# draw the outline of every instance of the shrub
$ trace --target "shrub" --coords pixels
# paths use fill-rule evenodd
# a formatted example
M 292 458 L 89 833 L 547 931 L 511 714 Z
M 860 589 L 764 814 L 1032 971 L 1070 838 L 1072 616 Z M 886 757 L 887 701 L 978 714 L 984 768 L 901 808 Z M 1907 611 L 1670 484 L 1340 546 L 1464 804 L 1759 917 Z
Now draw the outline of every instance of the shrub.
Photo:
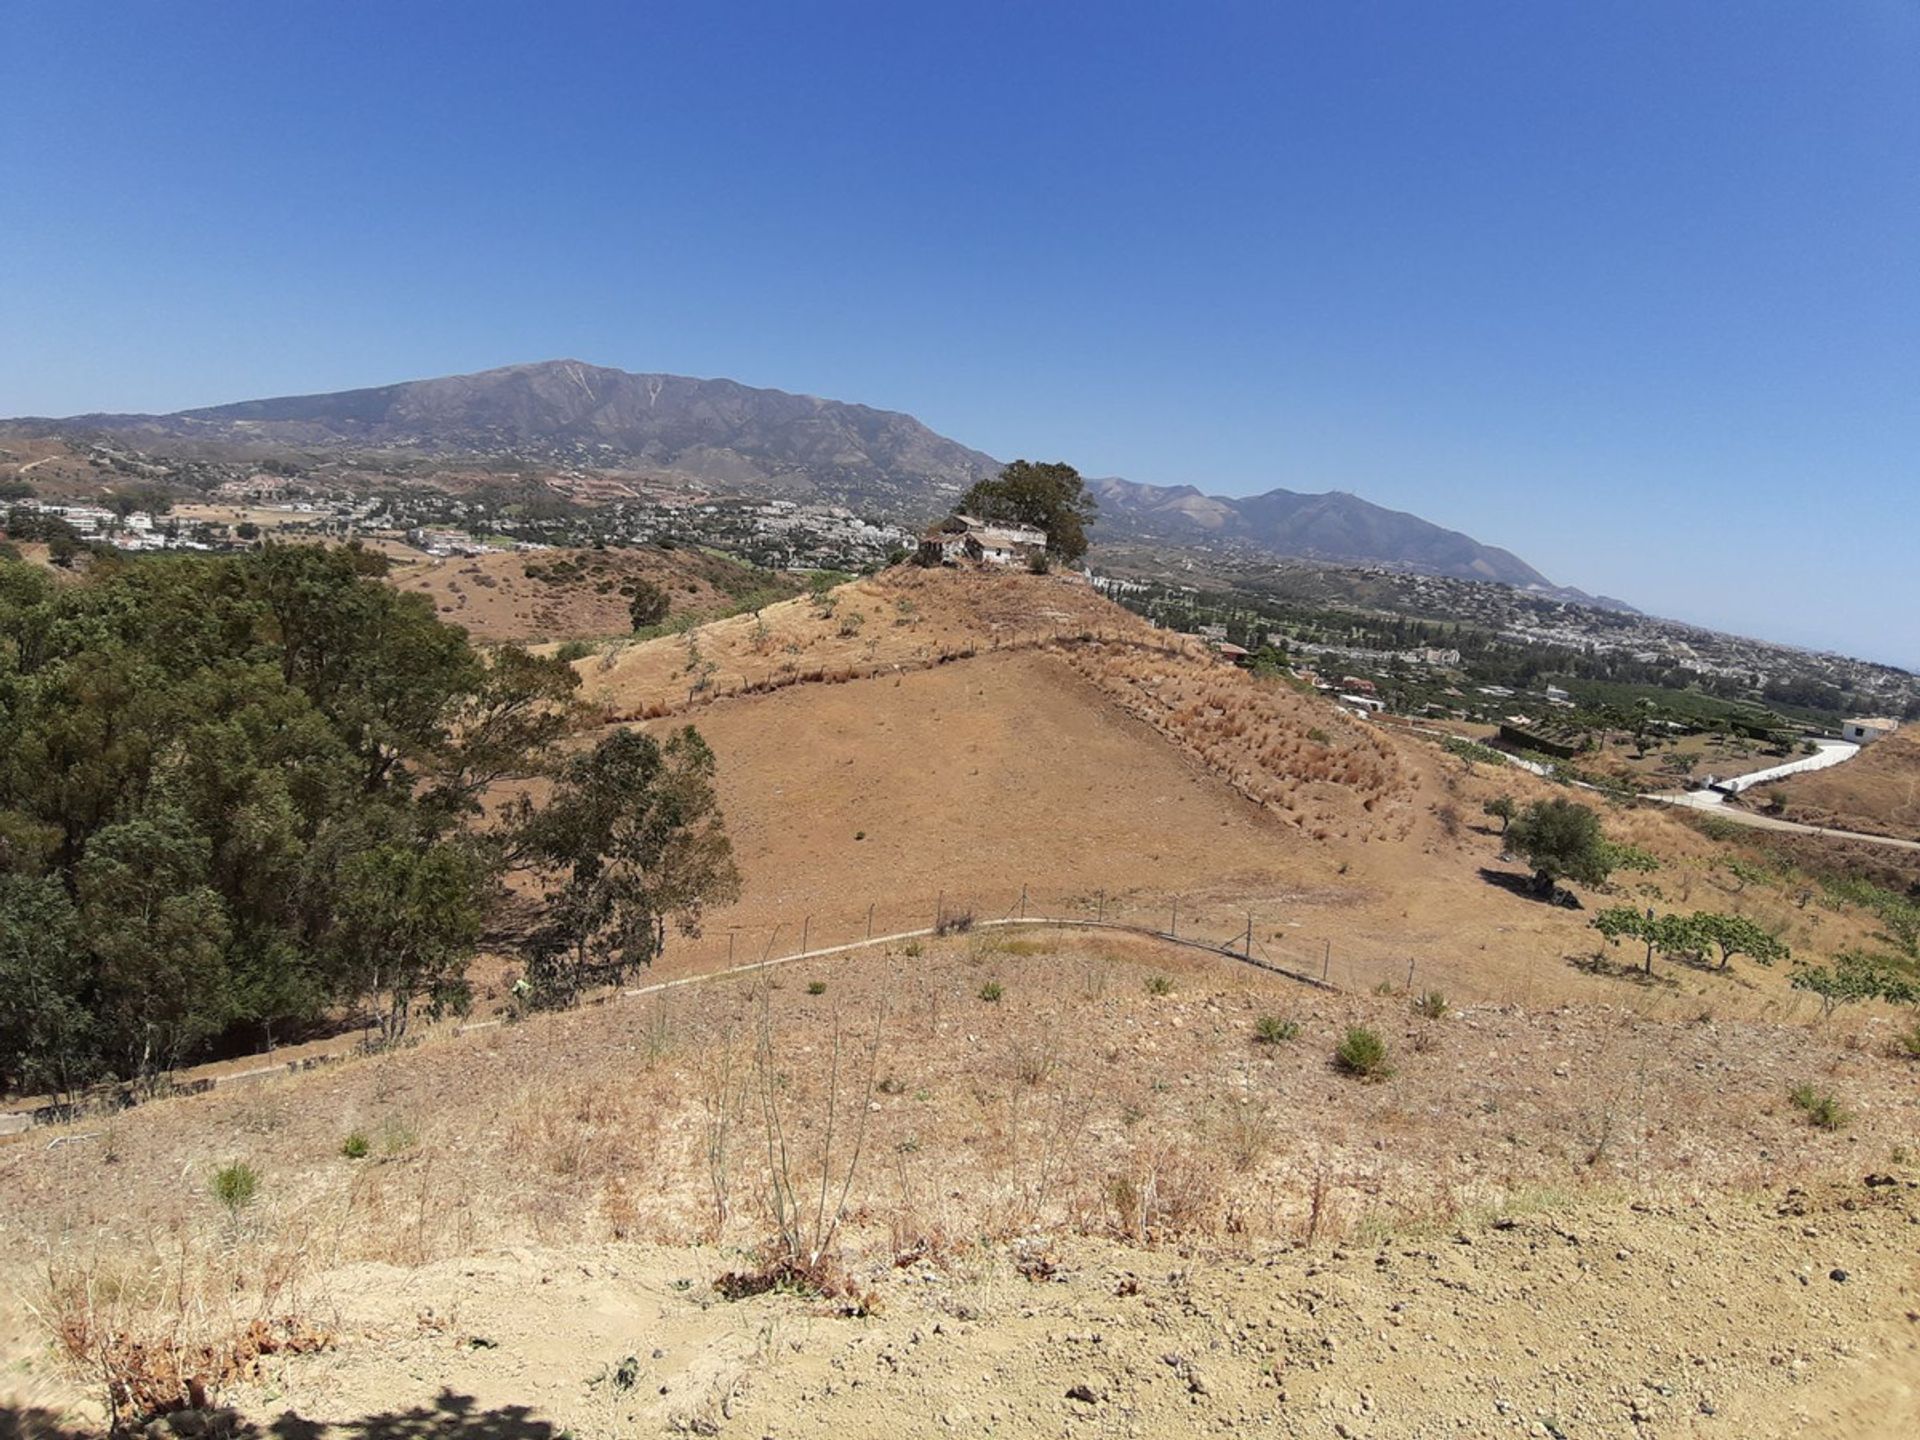
M 827 984 L 822 980 L 815 980 L 808 983 L 806 989 L 808 995 L 817 996 L 826 994 Z
M 1336 1064 L 1346 1073 L 1368 1081 L 1384 1080 L 1393 1073 L 1385 1041 L 1371 1028 L 1356 1025 L 1348 1027 L 1335 1052 Z
M 590 645 L 580 640 L 571 640 L 561 645 L 556 652 L 556 659 L 569 664 L 590 657 L 594 652 Z
M 989 1003 L 997 1003 L 1002 997 L 1004 992 L 1001 984 L 997 981 L 990 980 L 983 984 L 978 994 L 979 1000 Z
M 1812 1085 L 1804 1083 L 1793 1088 L 1789 1093 L 1791 1102 L 1804 1113 L 1813 1125 L 1826 1131 L 1838 1131 L 1850 1123 L 1851 1115 L 1832 1094 L 1816 1092 Z
M 1145 983 L 1145 988 L 1150 995 L 1158 997 L 1170 995 L 1175 987 L 1170 977 L 1159 974 L 1150 977 Z
M 1255 1020 L 1254 1037 L 1257 1043 L 1272 1045 L 1288 1042 L 1297 1038 L 1300 1028 L 1297 1022 L 1274 1015 L 1264 1015 Z
M 371 1150 L 371 1144 L 365 1132 L 356 1130 L 350 1133 L 342 1143 L 341 1154 L 346 1158 L 354 1160 L 366 1158 Z
M 214 1197 L 231 1214 L 236 1214 L 253 1201 L 258 1191 L 259 1179 L 257 1172 L 247 1162 L 235 1161 L 220 1167 L 214 1174 L 211 1187 Z
M 1896 1035 L 1894 1041 L 1894 1051 L 1897 1056 L 1910 1059 L 1920 1059 L 1920 1021 L 1916 1021 L 1910 1027 Z
M 1449 1004 L 1443 993 L 1438 991 L 1428 991 L 1423 993 L 1413 1001 L 1413 1009 L 1416 1014 L 1427 1019 L 1442 1019 L 1449 1011 Z

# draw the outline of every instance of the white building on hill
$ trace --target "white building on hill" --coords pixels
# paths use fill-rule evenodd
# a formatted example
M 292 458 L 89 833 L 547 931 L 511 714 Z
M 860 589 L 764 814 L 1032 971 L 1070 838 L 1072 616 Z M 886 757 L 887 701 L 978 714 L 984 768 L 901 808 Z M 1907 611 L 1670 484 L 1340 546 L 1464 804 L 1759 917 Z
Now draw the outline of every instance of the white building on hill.
M 1865 745 L 1890 735 L 1900 728 L 1900 721 L 1889 718 L 1850 718 L 1842 723 L 1842 738 L 1855 744 Z

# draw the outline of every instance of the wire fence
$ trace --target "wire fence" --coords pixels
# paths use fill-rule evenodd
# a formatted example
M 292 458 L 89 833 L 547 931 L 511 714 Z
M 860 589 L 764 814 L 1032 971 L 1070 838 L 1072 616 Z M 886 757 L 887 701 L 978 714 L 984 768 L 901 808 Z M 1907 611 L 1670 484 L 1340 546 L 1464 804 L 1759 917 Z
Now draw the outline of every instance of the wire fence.
M 751 967 L 845 954 L 850 960 L 870 944 L 897 943 L 1008 926 L 1053 924 L 1128 932 L 1206 951 L 1318 988 L 1351 992 L 1416 993 L 1429 988 L 1466 1003 L 1507 1003 L 1530 998 L 1525 987 L 1487 985 L 1445 957 L 1359 935 L 1323 910 L 1278 900 L 1101 889 L 1050 890 L 1030 885 L 1007 889 L 945 890 L 910 897 L 890 896 L 862 906 L 828 905 L 800 908 L 788 918 L 768 922 L 710 924 L 698 938 L 670 936 L 656 973 L 640 989 Z
M 737 657 L 687 681 L 684 697 L 677 688 L 641 705 L 624 709 L 609 705 L 606 718 L 613 724 L 677 715 L 723 699 L 771 692 L 796 685 L 843 683 L 929 669 L 990 654 L 1037 650 L 1069 645 L 1101 645 L 1193 659 L 1218 659 L 1203 642 L 1174 632 L 1135 633 L 1087 627 L 1058 627 L 1035 630 L 1013 631 L 988 637 L 919 646 L 911 653 L 879 658 L 879 642 L 872 642 L 869 655 L 803 662 L 794 659 L 768 660 L 761 668 L 735 668 Z M 612 651 L 606 663 L 616 664 L 620 652 Z

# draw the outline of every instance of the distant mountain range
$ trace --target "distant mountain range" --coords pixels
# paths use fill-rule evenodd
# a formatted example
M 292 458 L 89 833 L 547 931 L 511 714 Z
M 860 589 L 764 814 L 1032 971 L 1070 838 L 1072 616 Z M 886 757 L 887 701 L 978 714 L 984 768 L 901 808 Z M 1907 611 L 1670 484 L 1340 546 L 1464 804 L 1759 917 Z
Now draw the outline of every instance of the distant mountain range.
M 714 379 L 628 372 L 571 361 L 553 361 L 351 391 L 257 400 L 161 415 L 99 414 L 8 422 L 15 429 L 84 439 L 113 435 L 215 448 L 399 451 L 583 465 L 641 467 L 704 484 L 836 501 L 915 521 L 941 511 L 972 482 L 997 472 L 998 460 L 936 433 L 910 415 Z M 1554 585 L 1516 555 L 1345 493 L 1299 494 L 1281 489 L 1242 499 L 1208 496 L 1189 486 L 1162 487 L 1108 478 L 1091 482 L 1102 508 L 1095 538 L 1230 546 L 1314 561 L 1382 565 L 1468 579 L 1490 580 L 1579 602 L 1620 605 Z
M 1101 538 L 1228 545 L 1288 557 L 1340 564 L 1381 565 L 1458 578 L 1491 581 L 1569 601 L 1616 609 L 1632 609 L 1623 602 L 1556 585 L 1509 551 L 1488 545 L 1405 512 L 1390 510 L 1344 492 L 1305 494 L 1279 488 L 1249 497 L 1209 496 L 1190 486 L 1163 487 L 1110 478 L 1089 482 L 1101 505 L 1099 531 Z

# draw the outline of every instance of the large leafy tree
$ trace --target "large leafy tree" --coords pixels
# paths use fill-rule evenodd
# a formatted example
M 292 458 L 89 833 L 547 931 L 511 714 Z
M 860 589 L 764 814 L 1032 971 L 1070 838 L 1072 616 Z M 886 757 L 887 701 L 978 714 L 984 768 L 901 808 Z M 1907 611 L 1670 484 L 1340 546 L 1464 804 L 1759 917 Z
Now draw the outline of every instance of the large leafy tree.
M 1506 852 L 1521 857 L 1534 871 L 1535 889 L 1550 896 L 1562 878 L 1593 887 L 1605 883 L 1613 862 L 1597 816 L 1591 808 L 1563 798 L 1535 802 L 1511 821 L 1503 840 Z
M 483 814 L 483 797 L 502 780 L 542 772 L 572 718 L 570 667 L 508 646 L 483 656 L 421 600 L 374 581 L 375 558 L 351 549 L 269 545 L 240 557 L 98 558 L 81 582 L 56 582 L 35 566 L 0 560 L 0 1088 L 69 1088 L 99 1075 L 142 1076 L 195 1057 L 223 1040 L 252 1041 L 344 1006 L 370 1003 L 387 1035 L 397 1035 L 420 1004 L 451 1005 L 512 848 Z M 628 839 L 616 808 L 597 834 L 610 844 Z M 592 834 L 581 840 L 576 870 L 594 865 Z M 719 834 L 717 813 L 690 822 Z M 652 890 L 680 903 L 670 883 Z
M 617 983 L 661 953 L 669 920 L 687 934 L 697 934 L 705 907 L 737 896 L 739 880 L 714 789 L 714 754 L 691 726 L 671 734 L 663 745 L 639 730 L 620 730 L 565 764 L 548 804 L 536 810 L 524 803 L 512 844 L 512 861 L 541 878 L 546 887 L 545 917 L 532 938 L 527 980 L 538 1006 L 569 1004 L 589 986 Z
M 1029 524 L 1046 532 L 1048 552 L 1070 562 L 1082 558 L 1088 549 L 1087 531 L 1095 521 L 1098 505 L 1075 468 L 1062 462 L 1040 463 L 1022 459 L 1005 466 L 997 477 L 976 482 L 961 498 L 957 509 L 984 520 Z

